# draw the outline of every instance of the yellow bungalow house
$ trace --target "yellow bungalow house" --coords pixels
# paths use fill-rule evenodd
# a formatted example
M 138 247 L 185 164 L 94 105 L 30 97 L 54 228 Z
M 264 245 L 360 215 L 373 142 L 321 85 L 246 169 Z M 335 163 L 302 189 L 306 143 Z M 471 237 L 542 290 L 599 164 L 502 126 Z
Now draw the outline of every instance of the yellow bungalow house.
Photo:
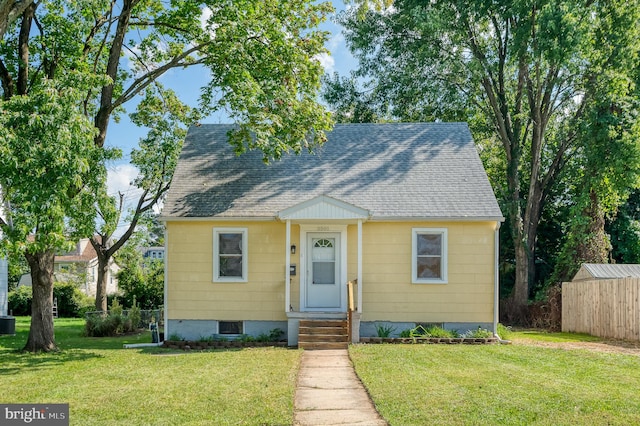
M 285 332 L 290 345 L 297 345 L 300 321 L 311 319 L 344 319 L 348 308 L 347 281 L 355 282 L 352 342 L 363 336 L 376 336 L 378 326 L 393 328 L 395 335 L 418 324 L 435 324 L 462 332 L 479 326 L 495 330 L 497 323 L 497 287 L 498 229 L 503 218 L 466 123 L 407 123 L 401 124 L 339 124 L 327 136 L 329 140 L 312 154 L 288 155 L 266 166 L 259 151 L 236 156 L 226 137 L 232 125 L 203 125 L 189 130 L 161 216 L 166 225 L 165 252 L 165 336 L 176 335 L 189 339 L 212 336 L 268 333 L 277 327 Z

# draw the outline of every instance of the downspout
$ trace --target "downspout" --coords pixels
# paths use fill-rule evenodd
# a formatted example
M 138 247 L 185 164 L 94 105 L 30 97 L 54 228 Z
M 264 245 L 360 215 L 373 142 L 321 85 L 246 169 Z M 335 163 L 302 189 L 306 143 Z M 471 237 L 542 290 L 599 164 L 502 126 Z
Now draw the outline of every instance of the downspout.
M 502 344 L 511 344 L 511 341 L 501 339 L 498 333 L 499 313 L 499 239 L 500 221 L 496 221 L 496 228 L 494 234 L 494 307 L 493 330 L 494 337 Z
M 291 254 L 290 250 L 291 240 L 291 222 L 288 218 L 286 221 L 285 252 L 285 308 L 284 312 L 286 313 L 290 311 L 291 302 L 290 298 L 291 276 L 290 270 L 291 262 Z
M 164 339 L 168 339 L 169 334 L 168 307 L 168 233 L 167 224 L 165 221 L 164 238 L 164 293 L 163 298 L 164 304 L 163 308 L 164 312 Z M 160 342 L 161 345 L 164 342 Z

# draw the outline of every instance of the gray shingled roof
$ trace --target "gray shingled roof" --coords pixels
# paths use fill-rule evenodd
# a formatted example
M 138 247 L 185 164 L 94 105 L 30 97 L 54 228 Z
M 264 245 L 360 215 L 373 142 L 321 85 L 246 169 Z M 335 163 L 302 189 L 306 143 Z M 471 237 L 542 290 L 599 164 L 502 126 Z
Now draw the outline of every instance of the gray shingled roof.
M 262 152 L 253 151 L 236 157 L 226 135 L 233 125 L 204 125 L 189 129 L 162 214 L 164 218 L 211 217 L 232 217 L 255 218 L 275 217 L 278 212 L 321 195 L 325 195 L 369 211 L 373 219 L 416 218 L 501 219 L 502 215 L 480 160 L 467 125 L 463 123 L 398 123 L 394 124 L 339 124 L 327 135 L 328 141 L 312 154 L 288 155 L 266 166 L 262 161 Z
M 602 279 L 634 277 L 635 278 L 640 277 L 640 265 L 636 264 L 596 264 L 586 263 L 582 265 L 594 278 Z

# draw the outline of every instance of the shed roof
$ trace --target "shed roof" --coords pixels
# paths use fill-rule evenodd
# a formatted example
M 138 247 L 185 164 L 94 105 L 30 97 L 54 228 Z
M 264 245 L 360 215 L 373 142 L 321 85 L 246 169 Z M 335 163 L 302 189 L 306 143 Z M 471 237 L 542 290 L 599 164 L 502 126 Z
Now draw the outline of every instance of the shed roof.
M 640 278 L 640 264 L 602 264 L 584 263 L 574 277 L 572 281 L 579 281 L 593 279 L 603 279 L 624 278 L 629 277 Z
M 325 196 L 367 211 L 372 219 L 473 219 L 502 220 L 502 215 L 466 123 L 395 123 L 391 124 L 338 124 L 327 135 L 327 142 L 312 153 L 288 154 L 268 165 L 263 163 L 261 151 L 253 151 L 237 156 L 228 142 L 227 134 L 234 125 L 213 124 L 190 128 L 184 144 L 162 214 L 167 221 L 176 218 L 276 218 L 280 212 L 317 197 Z

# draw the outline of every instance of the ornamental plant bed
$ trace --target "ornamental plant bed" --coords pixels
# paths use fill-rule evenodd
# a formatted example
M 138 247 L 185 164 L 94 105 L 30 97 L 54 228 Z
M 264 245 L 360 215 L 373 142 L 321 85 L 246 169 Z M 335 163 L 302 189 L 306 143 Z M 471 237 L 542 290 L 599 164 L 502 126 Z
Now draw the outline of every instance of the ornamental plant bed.
M 367 344 L 494 344 L 499 341 L 495 338 L 390 338 L 368 337 L 361 337 L 360 343 Z
M 175 341 L 166 341 L 163 342 L 162 347 L 170 349 L 191 350 L 200 350 L 219 349 L 238 348 L 261 347 L 287 347 L 287 342 L 260 342 L 252 341 L 248 342 L 240 341 L 187 341 L 183 340 Z

